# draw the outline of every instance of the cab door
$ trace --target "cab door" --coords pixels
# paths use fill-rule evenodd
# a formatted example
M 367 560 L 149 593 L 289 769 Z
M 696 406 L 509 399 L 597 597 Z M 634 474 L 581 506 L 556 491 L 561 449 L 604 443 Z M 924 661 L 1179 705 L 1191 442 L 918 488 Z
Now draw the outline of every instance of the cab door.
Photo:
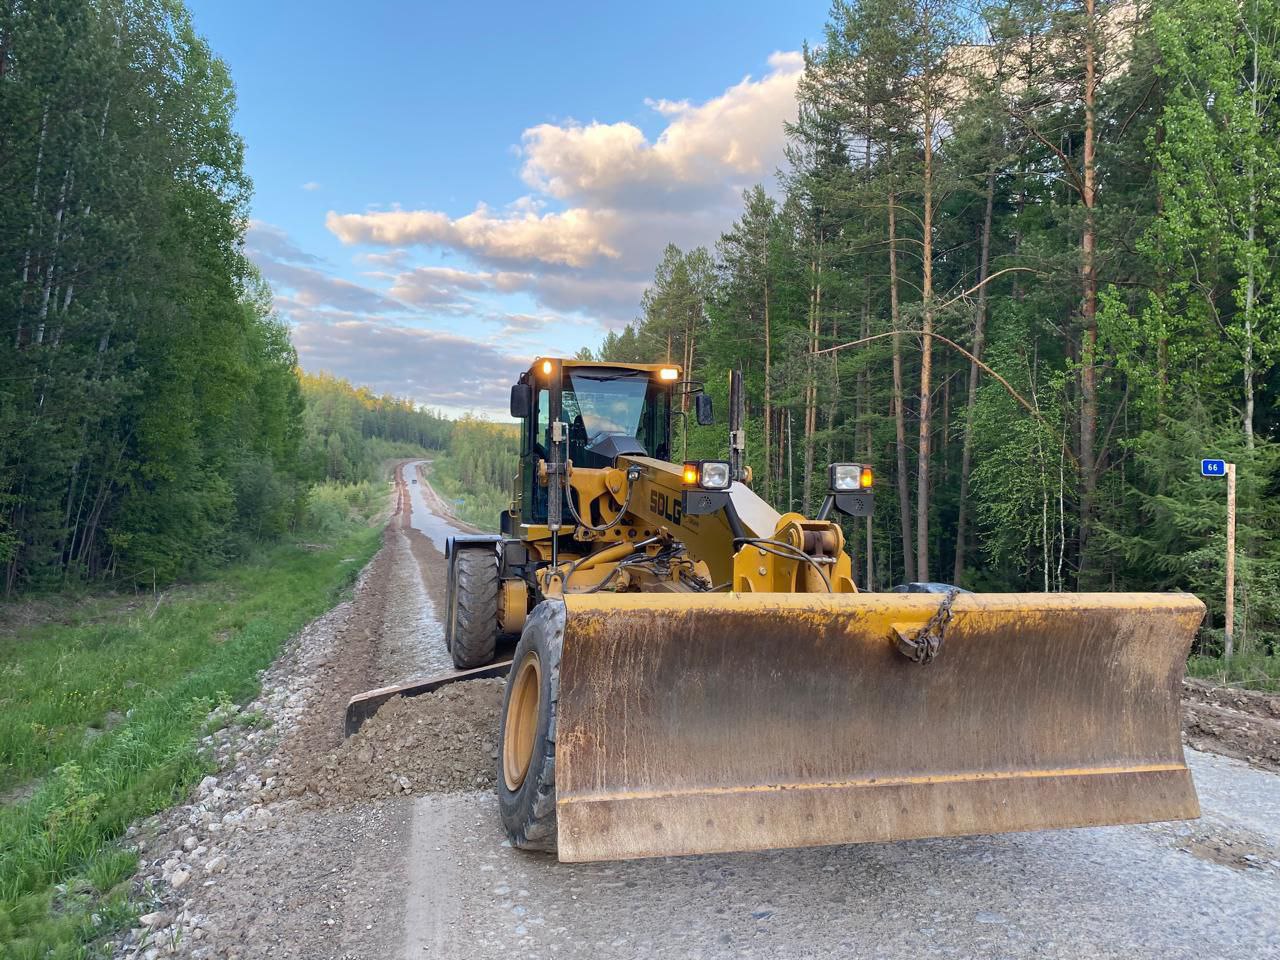
M 548 391 L 544 386 L 534 392 L 534 407 L 524 424 L 521 447 L 521 521 L 526 524 L 546 524 L 548 515 L 547 488 L 537 481 L 539 462 L 546 459 L 549 440 Z

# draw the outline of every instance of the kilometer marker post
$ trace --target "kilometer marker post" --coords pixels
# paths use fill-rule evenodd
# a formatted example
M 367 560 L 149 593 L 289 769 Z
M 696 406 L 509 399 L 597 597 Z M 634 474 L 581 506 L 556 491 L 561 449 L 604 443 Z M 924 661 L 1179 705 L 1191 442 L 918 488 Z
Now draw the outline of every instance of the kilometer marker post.
M 1224 649 L 1224 660 L 1229 661 L 1234 653 L 1234 592 L 1235 558 L 1236 502 L 1236 465 L 1220 459 L 1202 459 L 1201 464 L 1201 476 L 1225 476 L 1227 481 L 1226 590 L 1225 598 Z

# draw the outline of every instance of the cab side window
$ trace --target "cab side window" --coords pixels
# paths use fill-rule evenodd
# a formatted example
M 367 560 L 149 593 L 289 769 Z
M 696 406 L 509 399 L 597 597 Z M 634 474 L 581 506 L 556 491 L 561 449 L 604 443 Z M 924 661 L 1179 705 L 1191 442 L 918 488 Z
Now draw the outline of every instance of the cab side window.
M 549 430 L 549 402 L 548 391 L 544 388 L 537 391 L 536 402 L 536 424 L 534 430 L 532 452 L 545 460 L 548 456 Z
M 664 391 L 651 389 L 648 396 L 645 413 L 641 419 L 637 438 L 651 456 L 663 460 L 670 460 L 667 440 L 669 433 L 669 419 L 670 415 L 668 397 Z
M 525 436 L 526 449 L 525 454 L 529 459 L 522 473 L 522 519 L 527 523 L 545 523 L 547 518 L 547 489 L 537 482 L 537 460 L 547 458 L 548 427 L 548 391 L 540 388 L 535 395 L 536 413 L 530 417 Z

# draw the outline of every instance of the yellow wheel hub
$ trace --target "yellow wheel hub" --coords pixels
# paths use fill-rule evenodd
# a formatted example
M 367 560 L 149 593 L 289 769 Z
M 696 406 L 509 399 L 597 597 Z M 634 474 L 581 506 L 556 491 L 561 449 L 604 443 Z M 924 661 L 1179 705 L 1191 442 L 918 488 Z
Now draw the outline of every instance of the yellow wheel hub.
M 528 653 L 519 665 L 507 707 L 503 745 L 503 774 L 507 788 L 513 791 L 519 789 L 527 774 L 531 763 L 540 710 L 541 682 L 541 670 L 539 658 L 533 653 Z

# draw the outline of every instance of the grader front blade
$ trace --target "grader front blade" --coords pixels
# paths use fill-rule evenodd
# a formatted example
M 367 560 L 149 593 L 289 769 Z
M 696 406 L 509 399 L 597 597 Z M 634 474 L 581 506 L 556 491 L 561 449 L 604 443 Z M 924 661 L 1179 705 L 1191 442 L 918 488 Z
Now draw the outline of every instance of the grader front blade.
M 1182 594 L 960 594 L 950 598 L 948 619 L 938 615 L 949 598 L 934 594 L 766 595 L 599 594 L 567 596 L 558 694 L 556 776 L 559 857 L 569 862 L 1017 831 L 1194 818 L 1200 811 L 1179 738 L 1179 691 L 1188 647 L 1205 611 L 1198 599 Z M 927 625 L 936 642 L 926 663 L 907 656 Z

